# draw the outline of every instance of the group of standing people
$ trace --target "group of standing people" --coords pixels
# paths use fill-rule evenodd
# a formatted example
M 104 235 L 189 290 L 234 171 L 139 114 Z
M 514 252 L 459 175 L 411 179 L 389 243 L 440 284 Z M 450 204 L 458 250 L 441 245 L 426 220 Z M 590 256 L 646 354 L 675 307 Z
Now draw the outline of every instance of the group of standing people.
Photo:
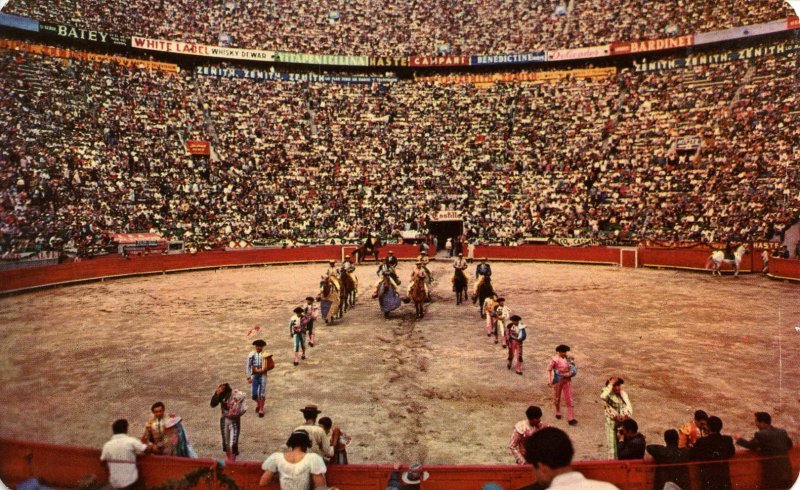
M 272 453 L 262 464 L 263 473 L 259 484 L 266 487 L 277 475 L 282 489 L 293 490 L 306 490 L 310 488 L 328 488 L 326 480 L 327 465 L 336 464 L 347 464 L 347 455 L 346 448 L 350 440 L 348 436 L 335 426 L 330 418 L 324 417 L 317 421 L 317 416 L 322 412 L 316 405 L 310 404 L 301 409 L 305 422 L 293 430 L 286 443 L 287 450 Z

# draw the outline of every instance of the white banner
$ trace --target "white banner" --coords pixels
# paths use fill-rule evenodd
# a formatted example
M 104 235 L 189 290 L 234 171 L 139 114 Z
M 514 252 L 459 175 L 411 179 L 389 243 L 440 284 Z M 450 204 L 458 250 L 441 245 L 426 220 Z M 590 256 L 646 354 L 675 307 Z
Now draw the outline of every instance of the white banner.
M 267 51 L 237 48 L 188 43 L 179 41 L 172 41 L 135 37 L 131 37 L 131 46 L 136 49 L 200 56 L 245 60 L 266 61 L 270 62 L 274 61 L 275 51 Z

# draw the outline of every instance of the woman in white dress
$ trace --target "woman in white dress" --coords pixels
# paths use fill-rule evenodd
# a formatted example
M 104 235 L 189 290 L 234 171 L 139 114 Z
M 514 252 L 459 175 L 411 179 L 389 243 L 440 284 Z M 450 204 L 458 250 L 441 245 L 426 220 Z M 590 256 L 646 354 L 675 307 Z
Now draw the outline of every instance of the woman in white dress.
M 287 441 L 288 450 L 284 452 L 276 452 L 270 455 L 261 466 L 264 472 L 260 480 L 260 486 L 267 486 L 278 473 L 281 490 L 307 490 L 313 480 L 313 489 L 328 489 L 325 476 L 326 467 L 322 457 L 314 453 L 306 453 L 311 444 L 310 437 L 306 431 L 299 430 L 293 432 Z

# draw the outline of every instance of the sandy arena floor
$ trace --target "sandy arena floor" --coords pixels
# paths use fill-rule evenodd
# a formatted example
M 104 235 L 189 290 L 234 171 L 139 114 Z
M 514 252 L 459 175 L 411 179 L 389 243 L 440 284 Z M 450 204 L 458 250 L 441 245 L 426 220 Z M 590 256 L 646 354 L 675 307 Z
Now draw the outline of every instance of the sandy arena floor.
M 434 263 L 434 299 L 422 321 L 414 321 L 413 305 L 405 305 L 386 321 L 363 286 L 357 307 L 333 326 L 317 325 L 318 343 L 299 367 L 294 367 L 287 324 L 291 309 L 316 290 L 324 264 L 236 269 L 115 280 L 0 299 L 0 395 L 4 408 L 0 426 L 1 436 L 99 448 L 109 438 L 113 419 L 128 417 L 133 435 L 140 435 L 153 401 L 164 400 L 168 411 L 181 415 L 196 451 L 203 457 L 221 457 L 218 429 L 219 411 L 208 406 L 216 384 L 226 381 L 246 391 L 244 363 L 251 346 L 248 330 L 259 324 L 278 365 L 269 377 L 266 418 L 257 419 L 253 401 L 242 421 L 241 460 L 259 460 L 282 445 L 292 429 L 303 421 L 299 408 L 314 402 L 354 439 L 348 453 L 352 463 L 488 464 L 513 462 L 507 447 L 513 426 L 531 403 L 544 408 L 544 422 L 566 429 L 576 443 L 577 459 L 604 459 L 603 411 L 598 396 L 607 376 L 622 375 L 637 420 L 648 441 L 661 443 L 663 431 L 689 420 L 697 407 L 723 418 L 725 433 L 753 434 L 752 413 L 770 411 L 777 426 L 786 428 L 797 442 L 800 401 L 800 286 L 771 281 L 759 276 L 713 278 L 708 274 L 576 265 L 493 263 L 495 285 L 528 326 L 523 377 L 505 368 L 505 352 L 486 337 L 476 306 L 455 304 L 449 281 L 450 263 Z M 570 344 L 580 370 L 574 382 L 577 427 L 555 420 L 544 369 L 558 343 Z M 375 279 L 373 264 L 360 268 L 362 285 Z M 413 266 L 402 262 L 399 271 L 404 284 Z

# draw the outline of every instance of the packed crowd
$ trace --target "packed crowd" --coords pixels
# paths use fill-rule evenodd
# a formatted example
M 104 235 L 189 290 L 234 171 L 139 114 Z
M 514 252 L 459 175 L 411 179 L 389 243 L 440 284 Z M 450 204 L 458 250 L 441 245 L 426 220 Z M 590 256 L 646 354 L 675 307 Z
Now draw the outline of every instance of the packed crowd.
M 785 18 L 791 12 L 787 3 L 781 0 L 690 2 L 674 0 L 660 2 L 575 0 L 550 0 L 546 2 L 521 2 L 506 0 L 451 2 L 444 0 L 421 2 L 401 2 L 365 0 L 326 2 L 295 2 L 235 0 L 132 2 L 88 0 L 53 1 L 10 0 L 5 12 L 27 16 L 43 21 L 68 24 L 83 28 L 129 35 L 292 52 L 381 56 L 428 55 L 443 51 L 458 54 L 524 53 L 546 49 L 570 48 L 603 44 L 617 40 L 655 39 L 753 24 Z
M 601 80 L 567 78 L 546 83 L 507 83 L 488 86 L 402 81 L 392 84 L 341 84 L 244 80 L 158 72 L 112 64 L 57 59 L 19 52 L 4 52 L 0 58 L 0 130 L 6 137 L 0 150 L 0 251 L 9 252 L 60 250 L 91 256 L 109 245 L 111 233 L 154 231 L 169 239 L 183 240 L 189 249 L 211 249 L 242 241 L 287 244 L 361 239 L 371 232 L 390 240 L 403 230 L 425 230 L 425 216 L 436 210 L 460 211 L 469 243 L 516 243 L 531 237 L 594 239 L 612 241 L 652 239 L 685 241 L 770 240 L 800 216 L 800 175 L 790 163 L 798 159 L 797 54 L 651 73 L 623 72 Z M 211 140 L 212 158 L 188 156 L 183 146 L 186 139 Z M 697 135 L 702 141 L 699 150 L 676 151 L 677 137 Z

